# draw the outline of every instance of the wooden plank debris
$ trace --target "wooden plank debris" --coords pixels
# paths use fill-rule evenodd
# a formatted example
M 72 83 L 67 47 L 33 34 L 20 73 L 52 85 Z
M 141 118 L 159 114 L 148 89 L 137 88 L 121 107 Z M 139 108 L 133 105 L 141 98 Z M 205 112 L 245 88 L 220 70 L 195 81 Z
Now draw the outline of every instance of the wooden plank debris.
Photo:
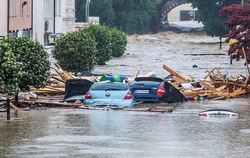
M 178 79 L 180 83 L 187 83 L 187 80 L 176 72 L 167 66 L 165 65 L 163 65 L 163 69 L 165 70 L 174 76 Z
M 165 65 L 163 65 L 163 68 L 171 74 L 173 75 L 172 80 L 170 83 L 178 89 L 179 89 L 182 94 L 187 98 L 197 99 L 200 97 L 205 97 L 209 99 L 214 99 L 214 100 L 230 98 L 238 97 L 250 93 L 250 86 L 249 82 L 250 78 L 250 74 L 248 77 L 242 76 L 230 77 L 227 75 L 222 74 L 217 67 L 216 67 L 211 70 L 206 72 L 208 73 L 203 80 L 198 81 L 196 84 L 198 83 L 203 87 L 196 88 L 196 87 L 191 90 L 189 90 L 182 88 L 181 84 L 186 83 L 194 84 L 192 81 L 189 82 L 183 77 L 179 74 Z

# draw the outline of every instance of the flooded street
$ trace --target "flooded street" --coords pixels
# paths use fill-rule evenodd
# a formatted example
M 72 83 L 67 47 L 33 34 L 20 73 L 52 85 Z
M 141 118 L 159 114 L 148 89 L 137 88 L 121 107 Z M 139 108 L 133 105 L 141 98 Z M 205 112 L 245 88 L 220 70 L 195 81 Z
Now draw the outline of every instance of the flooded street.
M 39 111 L 23 112 L 20 114 L 21 120 L 6 122 L 2 120 L 0 122 L 1 135 L 0 140 L 0 157 L 24 157 L 37 158 L 57 157 L 108 158 L 132 158 L 136 157 L 145 158 L 162 158 L 166 157 L 181 158 L 185 157 L 196 158 L 224 157 L 241 158 L 247 157 L 250 153 L 250 123 L 250 115 L 249 106 L 246 99 L 234 99 L 221 102 L 220 101 L 197 103 L 190 102 L 179 105 L 173 113 L 156 113 L 136 112 L 114 111 L 90 111 L 77 109 L 73 110 L 61 109 L 48 109 L 44 111 Z M 197 115 L 201 110 L 219 107 L 230 108 L 240 113 L 239 119 L 219 118 L 201 118 Z
M 220 68 L 223 73 L 227 73 L 230 75 L 246 74 L 246 70 L 243 65 L 243 61 L 239 62 L 234 61 L 232 66 L 229 64 L 230 62 L 229 56 L 227 55 L 228 45 L 224 43 L 222 51 L 219 48 L 219 38 L 212 38 L 205 35 L 184 34 L 179 34 L 172 32 L 165 32 L 151 35 L 134 35 L 129 37 L 129 41 L 126 50 L 125 56 L 120 58 L 115 58 L 109 61 L 106 66 L 98 66 L 94 72 L 99 73 L 106 73 L 118 75 L 133 75 L 136 70 L 140 70 L 140 74 L 145 74 L 151 71 L 155 71 L 156 75 L 160 77 L 164 77 L 168 75 L 162 68 L 162 65 L 165 64 L 172 68 L 181 74 L 185 76 L 191 75 L 197 78 L 204 78 L 206 70 L 210 70 L 215 67 Z M 224 55 L 200 55 L 194 56 L 190 54 L 226 54 Z M 199 68 L 193 68 L 193 65 L 197 65 Z
M 19 118 L 9 122 L 5 121 L 5 114 L 0 120 L 0 157 L 37 158 L 58 157 L 73 158 L 77 157 L 86 158 L 163 158 L 167 157 L 176 158 L 181 158 L 185 157 L 190 158 L 247 158 L 250 154 L 250 98 L 238 98 L 218 101 L 211 101 L 189 102 L 177 104 L 173 113 L 156 113 L 124 111 L 96 111 L 77 109 L 55 109 L 37 110 L 19 113 Z M 194 56 L 189 54 L 225 53 L 228 48 L 225 44 L 222 50 L 219 50 L 219 45 L 212 44 L 219 40 L 202 35 L 177 34 L 172 32 L 167 32 L 154 35 L 130 36 L 128 45 L 125 56 L 121 58 L 115 58 L 111 60 L 104 66 L 100 66 L 95 69 L 94 73 L 101 73 L 133 75 L 134 71 L 138 69 L 143 75 L 153 70 L 160 78 L 169 75 L 161 68 L 164 63 L 185 76 L 191 75 L 198 78 L 203 78 L 205 75 L 205 71 L 214 67 L 219 67 L 223 73 L 230 75 L 245 74 L 246 70 L 243 66 L 242 62 L 234 62 L 233 66 L 229 64 L 229 57 L 226 55 L 203 55 Z M 239 113 L 240 117 L 236 119 L 224 118 L 199 118 L 199 112 L 215 108 L 223 108 L 233 110 Z M 199 68 L 192 68 L 196 64 Z

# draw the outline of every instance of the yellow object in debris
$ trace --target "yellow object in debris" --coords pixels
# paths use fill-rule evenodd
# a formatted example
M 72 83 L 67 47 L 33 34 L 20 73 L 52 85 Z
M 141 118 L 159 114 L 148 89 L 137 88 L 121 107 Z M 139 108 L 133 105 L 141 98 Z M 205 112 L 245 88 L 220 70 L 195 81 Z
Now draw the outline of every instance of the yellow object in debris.
M 238 40 L 234 39 L 230 39 L 229 42 L 230 45 L 237 43 L 238 43 Z

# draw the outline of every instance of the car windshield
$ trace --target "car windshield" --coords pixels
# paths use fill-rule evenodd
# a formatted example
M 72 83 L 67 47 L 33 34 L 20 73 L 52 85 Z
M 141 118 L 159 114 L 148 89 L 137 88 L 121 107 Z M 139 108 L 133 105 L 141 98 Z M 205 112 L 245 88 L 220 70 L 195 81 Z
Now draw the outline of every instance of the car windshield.
M 91 88 L 91 90 L 106 90 L 104 91 L 113 90 L 119 90 L 124 91 L 128 90 L 128 86 L 124 84 L 107 83 L 103 84 L 94 84 Z

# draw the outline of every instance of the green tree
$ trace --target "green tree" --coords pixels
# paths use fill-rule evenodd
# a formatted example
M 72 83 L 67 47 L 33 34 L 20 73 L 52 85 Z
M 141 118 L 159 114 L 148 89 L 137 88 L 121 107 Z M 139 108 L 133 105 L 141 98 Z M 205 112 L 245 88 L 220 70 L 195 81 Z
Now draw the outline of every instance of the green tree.
M 112 25 L 114 20 L 115 14 L 113 11 L 112 4 L 112 0 L 91 0 L 90 7 L 90 11 L 89 15 L 92 16 L 96 16 L 100 17 L 100 23 L 103 24 L 108 25 Z M 77 22 L 81 22 L 86 21 L 85 17 L 86 1 L 87 0 L 76 0 L 75 4 L 76 8 L 76 20 Z
M 225 21 L 229 18 L 226 16 L 220 16 L 220 12 L 219 14 L 220 9 L 224 7 L 224 6 L 228 6 L 234 3 L 240 3 L 241 0 L 211 0 L 207 1 L 195 0 L 188 0 L 186 1 L 193 4 L 191 5 L 195 8 L 198 8 L 198 17 L 199 21 L 203 23 L 205 26 L 204 30 L 208 34 L 206 35 L 222 37 L 223 36 L 229 32 L 229 29 L 224 25 Z
M 22 67 L 21 75 L 18 79 L 18 87 L 22 90 L 29 90 L 29 87 L 32 86 L 36 88 L 44 87 L 49 76 L 50 68 L 50 64 L 48 60 L 47 54 L 44 50 L 44 48 L 42 45 L 35 41 L 33 41 L 27 38 L 16 38 L 12 37 L 5 40 L 3 40 L 9 44 L 14 55 L 16 59 L 16 61 L 22 63 L 21 69 Z
M 75 7 L 76 11 L 75 14 L 76 18 L 76 22 L 84 22 L 86 20 L 85 17 L 85 6 L 86 0 L 75 0 Z
M 123 31 L 131 34 L 136 33 L 140 34 L 150 32 L 154 29 L 155 31 L 155 25 L 157 25 L 157 5 L 163 0 L 106 0 L 91 0 L 90 7 L 90 16 L 100 16 L 100 24 L 104 24 L 107 26 L 114 26 Z M 82 1 L 83 0 L 76 0 L 76 13 L 77 21 L 84 21 L 85 10 L 85 6 L 86 0 Z
M 20 90 L 19 88 L 18 81 L 19 79 L 22 75 L 22 63 L 17 61 L 17 60 L 11 49 L 11 45 L 8 44 L 8 43 L 1 41 L 0 42 L 0 93 L 15 93 L 19 91 Z
M 97 63 L 99 65 L 104 65 L 106 61 L 107 61 L 111 58 L 112 50 L 112 41 L 110 31 L 108 27 L 99 25 L 92 25 L 83 31 L 85 31 L 87 33 L 92 37 L 93 37 L 95 41 L 97 44 L 96 49 L 97 47 L 97 55 L 96 53 Z
M 100 18 L 100 24 L 106 25 L 108 26 L 112 26 L 114 21 L 115 15 L 115 14 L 112 7 L 112 0 L 91 0 L 90 7 L 90 16 L 99 16 Z
M 113 28 L 114 29 L 110 29 L 111 34 L 112 46 L 112 56 L 115 57 L 119 57 L 123 55 L 125 51 L 127 42 L 127 35 L 123 32 Z
M 59 64 L 62 68 L 68 71 L 76 73 L 84 71 L 89 71 L 93 70 L 93 69 L 96 64 L 96 54 L 97 50 L 96 47 L 96 43 L 95 41 L 90 34 L 86 33 L 87 32 L 83 30 L 79 30 L 81 31 L 70 32 L 61 37 L 58 41 L 56 45 L 53 53 Z
M 155 21 L 157 10 L 157 6 L 160 2 L 161 1 L 153 0 L 136 0 L 138 1 L 130 0 L 114 0 L 113 3 L 113 8 L 116 16 L 115 17 L 115 21 L 114 23 L 116 27 L 130 34 L 137 33 L 142 34 L 144 33 L 151 32 L 152 28 L 155 24 L 156 25 Z

